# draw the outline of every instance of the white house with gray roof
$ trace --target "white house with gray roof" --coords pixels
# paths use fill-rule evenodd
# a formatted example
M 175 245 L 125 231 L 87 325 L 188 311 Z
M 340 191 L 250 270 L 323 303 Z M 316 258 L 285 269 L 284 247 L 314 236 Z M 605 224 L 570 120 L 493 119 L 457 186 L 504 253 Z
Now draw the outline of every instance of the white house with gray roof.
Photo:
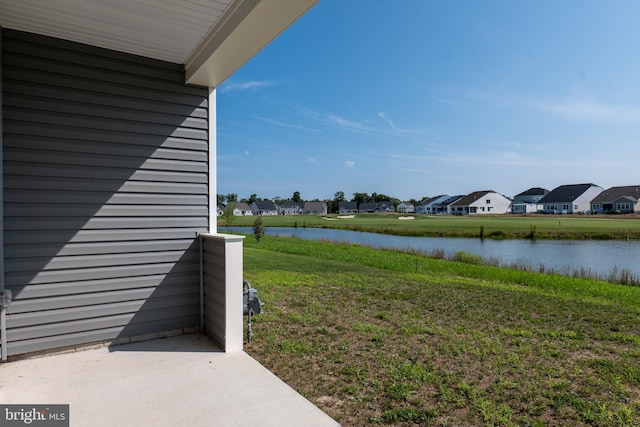
M 549 190 L 539 187 L 533 187 L 515 196 L 514 197 L 511 206 L 511 213 L 518 214 L 535 213 L 542 210 L 542 205 L 539 203 L 542 198 L 549 193 Z
M 303 214 L 304 210 L 303 204 L 297 202 L 289 201 L 285 201 L 281 203 L 281 204 L 277 206 L 278 215 L 298 215 Z
M 539 202 L 542 206 L 542 212 L 552 214 L 566 214 L 587 213 L 591 211 L 591 201 L 603 191 L 603 187 L 590 183 L 578 184 L 562 185 L 554 189 L 542 198 Z
M 452 213 L 458 215 L 462 215 L 503 214 L 507 213 L 511 202 L 508 198 L 492 190 L 484 190 L 482 191 L 476 191 L 465 196 L 456 201 L 451 205 Z

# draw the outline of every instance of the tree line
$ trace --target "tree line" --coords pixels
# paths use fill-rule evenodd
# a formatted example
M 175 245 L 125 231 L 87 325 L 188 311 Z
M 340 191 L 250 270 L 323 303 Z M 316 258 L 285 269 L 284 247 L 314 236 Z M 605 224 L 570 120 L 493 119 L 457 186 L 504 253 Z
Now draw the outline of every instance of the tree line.
M 239 199 L 237 193 L 221 194 L 217 194 L 217 203 L 223 205 L 242 203 L 250 205 L 254 202 L 259 201 L 271 201 L 278 206 L 281 202 L 289 201 L 298 203 L 311 202 L 323 202 L 327 203 L 328 213 L 338 213 L 340 203 L 345 202 L 355 202 L 359 205 L 364 203 L 392 202 L 396 208 L 401 201 L 400 199 L 381 193 L 374 192 L 370 194 L 363 192 L 355 192 L 350 200 L 347 199 L 343 191 L 338 191 L 334 193 L 333 199 L 329 199 L 321 200 L 316 198 L 311 200 L 304 200 L 299 191 L 295 191 L 290 198 L 282 198 L 278 196 L 271 198 L 260 198 L 256 194 L 252 194 L 247 198 L 243 198 Z M 408 200 L 415 205 L 419 204 L 419 200 L 413 199 Z M 420 200 L 426 200 L 429 197 L 425 197 Z

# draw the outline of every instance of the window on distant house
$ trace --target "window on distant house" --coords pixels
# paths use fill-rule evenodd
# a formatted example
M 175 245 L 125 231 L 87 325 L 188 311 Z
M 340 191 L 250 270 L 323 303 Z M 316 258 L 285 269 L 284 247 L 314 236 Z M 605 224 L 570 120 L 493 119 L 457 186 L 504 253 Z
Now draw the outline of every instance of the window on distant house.
M 490 199 L 486 199 L 486 204 L 490 204 L 491 202 L 491 200 Z
M 563 205 L 562 209 L 566 211 L 569 210 L 569 205 L 567 204 L 563 204 Z

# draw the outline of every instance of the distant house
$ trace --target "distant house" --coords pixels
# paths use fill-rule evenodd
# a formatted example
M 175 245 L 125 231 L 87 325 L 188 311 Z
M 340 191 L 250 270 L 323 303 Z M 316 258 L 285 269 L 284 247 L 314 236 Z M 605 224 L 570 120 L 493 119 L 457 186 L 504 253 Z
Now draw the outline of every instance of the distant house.
M 302 204 L 297 202 L 289 201 L 283 201 L 277 208 L 278 215 L 297 215 L 302 214 L 304 210 Z
M 452 214 L 453 210 L 452 205 L 465 195 L 456 195 L 454 196 L 449 196 L 445 199 L 439 202 L 434 203 L 431 209 L 433 214 Z
M 603 188 L 591 183 L 585 184 L 581 184 L 563 185 L 556 188 L 543 197 L 539 202 L 542 206 L 542 212 L 552 214 L 563 214 L 586 213 L 591 211 L 591 201 L 604 190 Z
M 539 203 L 541 199 L 549 193 L 549 190 L 538 187 L 533 187 L 515 196 L 511 205 L 511 212 L 515 214 L 519 214 L 534 213 L 542 210 L 542 205 Z
M 436 205 L 441 202 L 445 200 L 450 197 L 447 195 L 440 195 L 438 196 L 432 197 L 424 200 L 417 205 L 416 209 L 416 213 L 425 214 L 436 214 Z
M 270 216 L 277 215 L 277 209 L 272 201 L 256 201 L 251 204 L 251 210 L 253 215 Z
M 341 215 L 350 214 L 354 214 L 358 213 L 358 207 L 357 202 L 340 202 L 339 205 L 339 214 Z
M 504 214 L 508 212 L 511 201 L 506 197 L 491 190 L 484 190 L 471 193 L 459 199 L 451 205 L 452 213 L 460 215 L 491 214 Z
M 388 201 L 382 201 L 380 202 L 376 202 L 364 203 L 360 204 L 359 209 L 359 213 L 391 213 L 395 212 L 395 208 L 392 202 Z
M 590 203 L 592 213 L 629 213 L 640 212 L 640 184 L 633 186 L 624 186 L 612 187 L 599 193 Z
M 304 214 L 311 215 L 327 215 L 327 204 L 324 202 L 305 202 L 304 207 Z
M 408 201 L 403 201 L 398 205 L 397 209 L 399 213 L 413 213 L 415 212 L 415 208 L 414 204 Z
M 224 210 L 227 208 L 224 205 L 220 204 L 218 204 L 217 207 L 217 215 L 219 216 L 223 216 L 224 214 Z
M 239 202 L 241 203 L 237 203 L 233 211 L 233 215 L 238 216 L 249 216 L 253 215 L 251 208 L 247 203 L 245 203 Z

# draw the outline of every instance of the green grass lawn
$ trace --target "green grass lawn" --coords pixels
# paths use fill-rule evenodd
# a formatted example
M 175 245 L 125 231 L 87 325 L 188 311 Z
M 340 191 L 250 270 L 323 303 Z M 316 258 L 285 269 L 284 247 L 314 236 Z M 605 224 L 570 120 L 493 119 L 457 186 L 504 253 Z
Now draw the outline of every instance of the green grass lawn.
M 267 236 L 259 245 L 249 236 L 245 243 L 245 276 L 259 291 L 266 313 L 254 317 L 254 338 L 245 350 L 343 425 L 534 426 L 639 426 L 640 418 L 640 287 L 524 272 L 428 258 L 361 247 Z
M 352 218 L 341 218 L 335 214 L 327 217 L 313 216 L 262 216 L 265 226 L 338 228 L 362 231 L 368 231 L 402 235 L 455 237 L 472 237 L 505 238 L 600 239 L 640 239 L 640 218 L 634 215 L 592 216 L 577 215 L 573 216 L 544 215 L 526 216 L 505 215 L 487 216 L 437 216 L 415 215 L 413 220 L 401 220 L 397 214 L 360 214 Z M 218 218 L 218 224 L 221 229 L 228 225 L 239 226 L 251 226 L 256 218 L 248 215 L 247 217 L 233 217 L 228 224 L 225 218 Z

